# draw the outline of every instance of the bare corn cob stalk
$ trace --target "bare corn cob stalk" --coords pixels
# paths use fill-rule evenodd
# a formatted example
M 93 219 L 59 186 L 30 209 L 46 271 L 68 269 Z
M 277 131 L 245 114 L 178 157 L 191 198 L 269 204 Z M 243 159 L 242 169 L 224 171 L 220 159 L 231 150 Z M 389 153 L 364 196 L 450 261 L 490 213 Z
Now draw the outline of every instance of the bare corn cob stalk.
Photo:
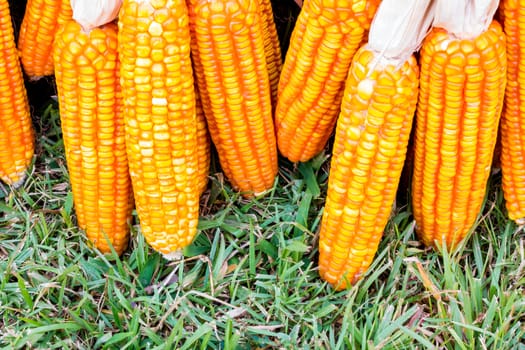
M 73 14 L 72 18 L 80 24 L 84 30 L 89 30 L 113 21 L 114 19 L 118 17 L 118 13 L 122 4 L 122 0 L 68 0 L 72 9 Z
M 261 24 L 259 1 L 247 0 L 188 0 L 192 38 L 192 56 L 203 107 L 211 137 L 217 149 L 221 166 L 226 176 L 235 188 L 247 195 L 260 194 L 272 187 L 277 171 L 277 154 L 273 123 L 269 81 Z
M 263 32 L 267 66 L 269 77 L 272 102 L 272 106 L 275 107 L 277 102 L 277 96 L 279 79 L 282 66 L 282 61 L 280 44 L 276 27 L 274 20 L 274 16 L 271 1 L 269 0 L 260 0 L 261 18 L 261 24 Z
M 58 30 L 55 40 L 54 59 L 61 123 L 68 169 L 79 227 L 85 230 L 88 237 L 100 251 L 107 253 L 111 252 L 110 243 L 119 255 L 126 249 L 128 243 L 133 197 L 126 153 L 124 126 L 122 111 L 122 97 L 119 80 L 117 45 L 117 24 L 108 24 L 85 33 L 77 22 L 70 20 Z
M 2 113 L 0 119 L 0 179 L 6 183 L 15 186 L 20 185 L 25 177 L 25 173 L 32 159 L 34 150 L 34 139 L 33 130 L 28 101 L 17 51 L 14 38 L 8 0 L 0 0 L 0 104 Z
M 364 273 L 372 261 L 392 208 L 404 161 L 418 95 L 419 73 L 418 65 L 413 53 L 418 47 L 432 20 L 432 8 L 428 8 L 430 1 L 398 0 L 383 0 L 371 26 L 369 43 L 358 50 L 352 62 L 348 76 L 341 109 L 336 129 L 335 146 L 340 150 L 333 155 L 329 177 L 327 198 L 321 224 L 319 248 L 319 265 L 321 277 L 338 288 L 343 288 L 357 281 Z
M 197 231 L 199 196 L 197 185 L 197 131 L 194 86 L 190 55 L 190 39 L 187 9 L 183 0 L 124 0 L 119 16 L 119 51 L 121 62 L 121 78 L 123 93 L 127 151 L 137 210 L 143 234 L 150 245 L 168 258 L 175 258 L 180 254 L 180 250 L 191 243 Z
M 525 0 L 501 0 L 500 5 L 500 16 L 507 41 L 507 82 L 503 110 L 500 127 L 501 145 L 501 153 L 502 183 L 508 216 L 521 225 L 525 224 L 525 112 L 521 106 L 525 106 L 525 67 Z
M 365 31 L 369 26 L 380 0 L 339 0 L 335 1 L 317 0 L 307 0 L 304 4 L 295 26 L 282 70 L 278 91 L 278 100 L 275 115 L 275 119 L 279 151 L 286 157 L 293 162 L 310 160 L 324 148 L 333 130 L 340 108 L 344 84 L 352 58 L 363 39 Z
M 412 183 L 412 203 L 417 233 L 426 245 L 446 245 L 449 250 L 454 249 L 474 225 L 481 208 L 491 165 L 504 93 L 506 68 L 505 37 L 498 22 L 491 20 L 497 6 L 497 1 L 464 0 L 460 1 L 443 0 L 437 3 L 435 27 L 424 41 L 421 51 L 421 79 L 416 121 L 414 169 Z
M 197 184 L 199 194 L 202 194 L 205 190 L 207 186 L 210 164 L 210 139 L 202 104 L 198 91 L 197 86 L 195 86 L 196 106 L 197 137 L 197 150 L 196 148 L 198 163 L 197 172 L 198 182 L 198 186 Z
M 53 74 L 53 55 L 52 50 L 54 38 L 59 26 L 72 18 L 72 12 L 69 0 L 28 0 L 23 20 L 21 25 L 18 43 L 23 69 L 27 76 L 33 79 L 38 79 L 44 76 Z

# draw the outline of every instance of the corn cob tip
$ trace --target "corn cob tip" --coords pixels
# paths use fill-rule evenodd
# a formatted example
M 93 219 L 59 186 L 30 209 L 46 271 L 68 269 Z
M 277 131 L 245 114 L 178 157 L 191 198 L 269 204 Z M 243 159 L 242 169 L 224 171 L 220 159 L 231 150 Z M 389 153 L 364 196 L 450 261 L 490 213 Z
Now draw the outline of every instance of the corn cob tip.
M 173 252 L 162 254 L 165 259 L 169 261 L 177 261 L 182 259 L 183 257 L 183 253 L 182 249 L 179 249 Z
M 11 184 L 11 186 L 12 188 L 17 189 L 21 187 L 23 185 L 27 178 L 27 174 L 25 172 L 19 175 L 19 179 Z
M 525 226 L 525 217 L 521 217 L 523 218 L 519 218 L 515 220 L 514 220 L 517 225 L 521 227 Z
M 248 194 L 252 195 L 254 198 L 263 197 L 265 196 L 272 191 L 273 187 L 272 185 L 271 187 L 264 190 L 259 191 L 255 191 Z M 242 194 L 245 195 L 245 193 Z
M 25 182 L 27 178 L 26 170 L 23 171 L 15 176 L 16 179 L 17 180 L 13 181 L 13 177 L 8 178 L 6 177 L 2 177 L 1 179 L 3 182 L 9 186 L 9 188 L 16 189 L 20 188 Z

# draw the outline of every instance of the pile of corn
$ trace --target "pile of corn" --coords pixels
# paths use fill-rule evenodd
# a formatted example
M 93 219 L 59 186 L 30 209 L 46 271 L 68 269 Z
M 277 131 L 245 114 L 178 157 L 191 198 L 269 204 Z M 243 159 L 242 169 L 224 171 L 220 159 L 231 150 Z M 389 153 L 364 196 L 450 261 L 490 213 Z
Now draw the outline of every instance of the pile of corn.
M 329 138 L 335 132 L 326 202 L 320 230 L 319 265 L 321 277 L 339 289 L 358 281 L 372 261 L 392 207 L 407 153 L 413 151 L 411 197 L 417 235 L 426 245 L 455 249 L 473 227 L 481 210 L 499 132 L 504 193 L 509 217 L 522 225 L 525 221 L 525 113 L 524 67 L 519 58 L 525 53 L 525 0 L 305 0 L 297 20 L 286 56 L 282 58 L 270 0 L 108 0 L 104 1 L 28 0 L 18 42 L 15 46 L 7 0 L 0 0 L 1 61 L 0 90 L 3 112 L 0 121 L 0 179 L 15 188 L 22 183 L 33 158 L 33 131 L 22 71 L 28 79 L 55 74 L 64 142 L 78 224 L 100 251 L 122 253 L 127 249 L 132 208 L 136 208 L 142 232 L 151 247 L 172 259 L 196 236 L 200 194 L 207 189 L 211 141 L 217 149 L 222 170 L 233 187 L 247 197 L 263 195 L 274 186 L 278 170 L 278 153 L 294 162 L 306 162 L 326 148 Z M 408 146 L 412 130 L 414 147 Z

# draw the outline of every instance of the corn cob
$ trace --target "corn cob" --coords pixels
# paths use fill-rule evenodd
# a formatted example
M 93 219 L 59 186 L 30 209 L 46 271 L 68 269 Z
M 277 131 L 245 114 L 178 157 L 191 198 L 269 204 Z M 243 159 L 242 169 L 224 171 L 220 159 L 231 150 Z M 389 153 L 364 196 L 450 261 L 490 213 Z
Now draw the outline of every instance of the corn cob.
M 77 22 L 70 20 L 59 29 L 55 38 L 54 60 L 60 115 L 67 163 L 79 228 L 86 231 L 87 236 L 102 253 L 111 253 L 110 243 L 119 255 L 127 248 L 133 199 L 129 174 L 124 135 L 124 125 L 122 113 L 122 95 L 119 82 L 117 44 L 117 28 L 115 24 L 108 24 L 85 33 Z
M 0 180 L 15 187 L 22 183 L 27 169 L 33 156 L 34 148 L 34 139 L 33 130 L 28 101 L 15 42 L 8 1 L 0 0 L 0 32 L 1 36 L 0 43 L 0 102 L 2 114 L 0 118 Z
M 27 76 L 35 80 L 47 75 L 53 75 L 53 55 L 52 50 L 55 33 L 60 25 L 72 18 L 72 12 L 69 0 L 28 0 L 23 20 L 20 29 L 18 43 L 23 69 Z
M 187 9 L 183 0 L 124 0 L 119 16 L 119 52 L 121 63 L 121 80 L 123 92 L 127 151 L 137 211 L 143 233 L 148 243 L 167 258 L 177 258 L 182 248 L 191 243 L 197 231 L 199 204 L 199 193 L 197 189 L 197 129 L 194 86 L 190 55 L 190 39 Z
M 424 41 L 421 51 L 421 78 L 416 120 L 414 169 L 412 183 L 412 203 L 416 226 L 416 231 L 426 245 L 446 246 L 452 251 L 472 228 L 481 209 L 490 170 L 504 94 L 506 65 L 505 38 L 500 25 L 492 19 L 498 1 L 484 4 L 476 0 L 450 1 L 437 2 L 435 27 Z M 478 7 L 476 12 L 471 7 Z
M 192 55 L 195 72 L 203 107 L 211 137 L 217 149 L 221 166 L 226 176 L 235 188 L 243 192 L 245 196 L 260 194 L 272 187 L 277 171 L 277 154 L 273 123 L 269 81 L 263 38 L 261 34 L 261 21 L 258 1 L 242 0 L 209 1 L 199 0 L 188 0 L 192 38 Z
M 321 224 L 319 248 L 319 267 L 321 277 L 338 288 L 343 288 L 356 282 L 367 269 L 372 261 L 392 208 L 405 157 L 418 95 L 419 73 L 418 65 L 413 53 L 418 47 L 432 20 L 432 11 L 428 7 L 430 0 L 421 1 L 405 0 L 383 0 L 371 26 L 369 44 L 360 48 L 353 59 L 347 79 L 341 110 L 337 124 L 334 148 L 338 146 L 339 151 L 333 155 L 329 177 L 327 198 Z
M 277 96 L 279 79 L 282 66 L 282 61 L 280 44 L 276 27 L 274 20 L 274 16 L 271 1 L 269 0 L 260 0 L 261 18 L 261 24 L 263 32 L 265 50 L 266 54 L 266 60 L 269 77 L 272 102 L 272 106 L 275 107 L 277 102 Z
M 525 84 L 525 62 L 523 58 L 525 54 L 525 0 L 501 0 L 500 5 L 500 16 L 507 41 L 507 82 L 503 109 L 500 126 L 501 146 L 501 153 L 502 183 L 508 216 L 521 225 L 525 224 L 525 112 L 521 106 L 525 106 L 525 92 L 523 88 Z
M 202 104 L 198 91 L 197 86 L 195 86 L 196 106 L 197 137 L 197 150 L 196 148 L 198 163 L 197 171 L 198 185 L 198 193 L 201 194 L 205 191 L 208 181 L 210 162 L 210 139 Z
M 310 0 L 305 2 L 295 25 L 290 41 L 290 45 L 285 58 L 278 89 L 278 98 L 275 116 L 278 146 L 280 153 L 293 162 L 309 160 L 323 150 L 332 133 L 340 107 L 345 80 L 353 56 L 363 39 L 365 30 L 369 28 L 370 22 L 380 0 L 340 0 L 336 1 Z

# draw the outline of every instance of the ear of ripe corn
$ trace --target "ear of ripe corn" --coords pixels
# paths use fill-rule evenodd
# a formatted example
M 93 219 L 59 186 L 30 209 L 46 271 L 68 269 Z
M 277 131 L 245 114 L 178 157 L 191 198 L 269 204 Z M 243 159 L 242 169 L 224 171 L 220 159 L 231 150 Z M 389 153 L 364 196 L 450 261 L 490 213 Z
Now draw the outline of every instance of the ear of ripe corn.
M 121 63 L 121 78 L 123 93 L 127 152 L 137 211 L 142 231 L 148 243 L 168 258 L 175 258 L 180 254 L 180 250 L 192 242 L 197 230 L 199 203 L 199 192 L 197 188 L 197 129 L 194 86 L 190 55 L 190 39 L 187 9 L 183 0 L 124 0 L 119 16 L 119 51 Z
M 133 197 L 126 153 L 123 116 L 121 111 L 122 107 L 122 98 L 119 80 L 117 46 L 117 28 L 115 24 L 108 24 L 85 33 L 77 22 L 70 20 L 59 29 L 55 38 L 54 61 L 61 123 L 68 169 L 79 227 L 85 230 L 88 237 L 100 251 L 107 253 L 111 252 L 110 243 L 119 255 L 126 249 L 128 243 Z
M 329 176 L 326 202 L 321 223 L 319 247 L 319 269 L 321 277 L 338 288 L 344 288 L 356 282 L 367 270 L 374 257 L 382 234 L 391 212 L 404 162 L 418 96 L 419 68 L 413 53 L 417 48 L 432 19 L 431 11 L 426 12 L 429 1 L 418 1 L 384 0 L 380 6 L 371 28 L 371 41 L 359 49 L 353 59 L 346 82 L 343 100 L 337 124 L 334 149 Z M 390 30 L 391 26 L 397 28 L 396 33 Z
M 28 101 L 17 51 L 15 44 L 8 0 L 0 0 L 0 106 L 1 110 L 0 123 L 0 179 L 6 183 L 15 186 L 20 185 L 25 177 L 25 173 L 32 159 L 34 150 L 34 139 L 33 130 Z
M 276 107 L 279 78 L 282 66 L 282 58 L 279 38 L 274 20 L 274 16 L 271 1 L 269 0 L 260 0 L 261 20 L 261 25 L 263 32 L 267 66 L 269 77 L 272 102 L 272 106 Z
M 190 20 L 190 31 L 191 43 L 190 41 L 191 50 L 192 66 L 194 78 L 194 86 L 197 127 L 197 140 L 199 147 L 198 164 L 199 168 L 198 170 L 199 193 L 202 194 L 207 186 L 210 161 L 210 154 L 206 153 L 207 160 L 204 160 L 204 152 L 209 152 L 211 149 L 211 139 L 209 123 L 206 118 L 206 111 L 211 114 L 211 103 L 208 95 L 205 91 L 204 82 L 204 73 L 201 62 L 196 55 L 197 49 L 196 42 L 191 22 L 191 14 L 192 8 L 188 2 L 190 0 L 186 0 L 188 5 Z M 208 140 L 208 144 L 202 142 L 204 134 L 202 128 L 204 125 L 206 128 L 206 133 Z M 204 93 L 200 92 L 201 88 Z M 213 119 L 209 121 L 213 123 Z M 199 135 L 201 135 L 200 141 L 199 139 Z M 201 85 L 199 88 L 199 81 Z M 203 168 L 205 164 L 206 169 Z
M 210 164 L 210 138 L 200 96 L 198 92 L 197 86 L 195 86 L 196 106 L 197 137 L 197 161 L 198 165 L 197 169 L 198 185 L 197 185 L 199 194 L 202 194 L 205 190 L 207 186 Z
M 205 190 L 207 186 L 210 166 L 210 159 L 211 141 L 203 106 L 203 97 L 206 103 L 207 95 L 202 96 L 199 92 L 196 75 L 198 74 L 196 69 L 193 68 L 195 77 L 194 84 L 195 102 L 197 129 L 197 160 L 198 164 L 197 173 L 199 194 L 202 194 Z M 203 72 L 201 68 L 199 72 Z M 194 44 L 192 41 L 192 47 Z
M 18 44 L 23 69 L 27 76 L 34 79 L 53 74 L 53 55 L 52 51 L 54 38 L 56 32 L 59 26 L 72 18 L 72 12 L 69 0 L 28 0 L 23 20 L 20 29 Z
M 420 56 L 421 72 L 420 91 L 416 120 L 414 168 L 412 182 L 412 205 L 418 234 L 426 245 L 446 245 L 449 250 L 453 250 L 472 228 L 481 209 L 491 165 L 504 93 L 506 64 L 505 37 L 497 21 L 490 21 L 492 14 L 484 12 L 478 21 L 470 19 L 478 27 L 482 18 L 489 20 L 481 32 L 467 28 L 467 32 L 451 32 L 444 28 L 435 27 L 423 43 Z M 458 11 L 451 11 L 451 18 L 442 20 L 440 25 L 446 27 L 448 21 L 468 19 Z
M 340 107 L 344 84 L 352 58 L 363 39 L 365 31 L 369 26 L 380 0 L 339 0 L 335 1 L 317 0 L 305 1 L 293 31 L 280 78 L 278 90 L 278 99 L 275 114 L 278 147 L 281 154 L 293 162 L 310 160 L 324 148 L 333 130 Z
M 211 137 L 217 149 L 221 166 L 226 176 L 235 188 L 247 195 L 259 194 L 271 188 L 277 172 L 277 154 L 272 115 L 269 81 L 261 24 L 259 2 L 247 0 L 231 0 L 221 1 L 189 0 L 190 22 L 192 37 L 192 55 L 195 72 L 203 107 Z
M 502 0 L 500 4 L 500 16 L 507 41 L 507 82 L 503 109 L 500 126 L 501 148 L 500 162 L 502 171 L 502 184 L 508 216 L 520 224 L 525 224 L 525 112 L 521 106 L 525 106 L 525 92 L 523 88 L 525 81 L 525 0 Z

